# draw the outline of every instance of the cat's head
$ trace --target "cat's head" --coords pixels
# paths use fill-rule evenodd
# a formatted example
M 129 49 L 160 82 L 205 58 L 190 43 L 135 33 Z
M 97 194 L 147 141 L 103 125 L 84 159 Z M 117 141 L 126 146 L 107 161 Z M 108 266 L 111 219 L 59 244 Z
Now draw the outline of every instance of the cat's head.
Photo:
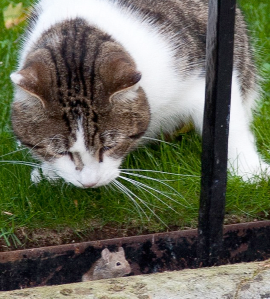
M 132 59 L 116 42 L 96 37 L 90 45 L 68 45 L 61 41 L 57 47 L 52 47 L 48 44 L 42 47 L 34 48 L 27 56 L 22 68 L 10 76 L 16 86 L 15 97 L 12 107 L 12 122 L 14 133 L 23 145 L 29 148 L 35 157 L 42 161 L 42 166 L 48 176 L 55 177 L 61 177 L 66 181 L 80 187 L 96 187 L 108 184 L 119 175 L 119 167 L 123 159 L 137 144 L 147 129 L 150 118 L 149 106 L 144 91 L 139 85 L 141 76 Z M 85 42 L 92 42 L 86 38 Z

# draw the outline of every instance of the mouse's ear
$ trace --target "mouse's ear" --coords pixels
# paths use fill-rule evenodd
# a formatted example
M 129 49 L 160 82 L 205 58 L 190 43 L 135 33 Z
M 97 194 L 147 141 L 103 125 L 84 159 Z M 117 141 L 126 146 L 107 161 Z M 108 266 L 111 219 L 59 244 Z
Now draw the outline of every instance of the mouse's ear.
M 118 250 L 119 253 L 125 254 L 125 252 L 123 248 L 124 247 L 119 247 Z
M 111 252 L 107 249 L 109 248 L 106 248 L 102 250 L 101 254 L 102 258 L 106 261 L 109 261 L 110 256 Z

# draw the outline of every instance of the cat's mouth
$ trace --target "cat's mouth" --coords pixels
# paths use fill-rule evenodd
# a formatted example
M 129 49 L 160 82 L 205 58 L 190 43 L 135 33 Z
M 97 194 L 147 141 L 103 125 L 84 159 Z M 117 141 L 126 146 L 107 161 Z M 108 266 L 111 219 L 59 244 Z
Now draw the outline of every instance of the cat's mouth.
M 82 188 L 84 189 L 91 188 L 96 188 L 100 186 L 97 186 L 97 183 L 89 183 L 87 184 L 82 184 Z

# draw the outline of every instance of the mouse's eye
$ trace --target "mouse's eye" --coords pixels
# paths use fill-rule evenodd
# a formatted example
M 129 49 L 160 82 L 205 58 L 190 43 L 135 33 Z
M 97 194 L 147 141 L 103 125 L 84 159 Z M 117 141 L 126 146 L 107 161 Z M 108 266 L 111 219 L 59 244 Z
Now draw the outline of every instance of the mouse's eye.
M 121 264 L 122 263 L 118 262 L 117 261 L 116 266 L 120 266 Z

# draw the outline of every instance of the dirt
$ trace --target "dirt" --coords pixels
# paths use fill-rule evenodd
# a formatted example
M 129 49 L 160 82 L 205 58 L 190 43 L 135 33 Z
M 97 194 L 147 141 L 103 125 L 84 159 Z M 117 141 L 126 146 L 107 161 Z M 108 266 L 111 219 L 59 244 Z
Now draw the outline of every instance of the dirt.
M 100 227 L 96 224 L 91 227 L 88 227 L 83 230 L 77 230 L 69 228 L 54 229 L 46 228 L 33 229 L 24 227 L 18 228 L 15 232 L 16 237 L 18 238 L 21 244 L 11 242 L 13 241 L 9 238 L 10 246 L 8 246 L 3 238 L 0 238 L 0 252 L 16 250 L 51 246 L 99 240 L 110 239 L 121 237 L 126 237 L 138 235 L 141 235 L 158 232 L 147 229 L 143 229 L 135 226 L 127 228 L 118 226 L 118 227 L 114 224 L 108 224 Z M 231 224 L 242 223 L 252 221 L 258 221 L 258 219 L 251 219 L 245 216 L 229 215 L 225 215 L 224 224 Z M 184 227 L 171 226 L 165 231 L 174 231 L 195 228 L 193 227 Z
M 54 229 L 45 228 L 35 229 L 25 228 L 27 227 L 18 228 L 15 232 L 16 236 L 22 244 L 14 244 L 9 237 L 10 246 L 8 246 L 3 238 L 0 238 L 0 252 L 33 248 L 51 246 L 75 243 L 80 242 L 94 241 L 99 240 L 116 238 L 120 237 L 124 237 L 154 233 L 146 229 L 140 229 L 135 227 L 126 229 L 119 227 L 114 227 L 108 224 L 100 228 L 86 228 L 84 231 L 80 230 L 80 231 L 69 228 L 63 228 L 58 230 Z M 177 230 L 177 227 L 172 227 L 167 230 L 170 231 Z

